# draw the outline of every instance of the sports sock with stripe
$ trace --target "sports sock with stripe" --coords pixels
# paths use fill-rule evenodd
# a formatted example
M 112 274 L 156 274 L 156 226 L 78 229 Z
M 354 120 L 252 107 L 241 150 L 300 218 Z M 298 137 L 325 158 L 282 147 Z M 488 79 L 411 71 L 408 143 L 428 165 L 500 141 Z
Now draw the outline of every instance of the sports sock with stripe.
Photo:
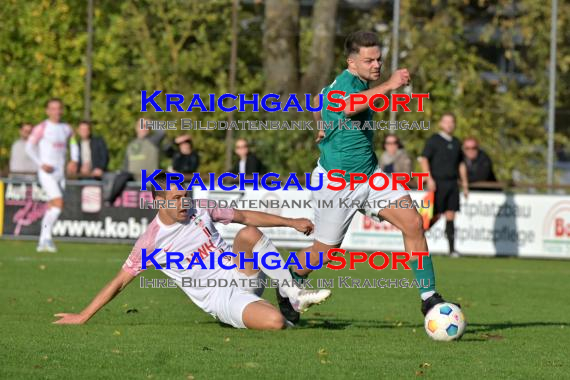
M 422 300 L 425 300 L 432 296 L 435 292 L 435 275 L 431 255 L 423 257 L 422 263 L 423 265 L 423 269 L 418 269 L 419 263 L 418 259 L 410 261 L 410 266 L 414 273 L 415 279 L 419 282 L 420 286 L 419 290 Z

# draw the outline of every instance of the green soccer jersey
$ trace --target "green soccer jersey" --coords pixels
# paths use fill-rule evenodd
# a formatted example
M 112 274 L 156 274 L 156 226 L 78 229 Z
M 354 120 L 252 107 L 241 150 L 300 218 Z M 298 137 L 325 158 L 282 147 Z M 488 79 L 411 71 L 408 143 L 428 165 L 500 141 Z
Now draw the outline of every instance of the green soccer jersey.
M 325 136 L 318 145 L 321 153 L 319 161 L 320 165 L 326 170 L 338 169 L 346 171 L 345 179 L 349 179 L 348 173 L 364 173 L 369 176 L 375 172 L 378 164 L 373 145 L 373 131 L 369 129 L 362 130 L 357 127 L 353 128 L 352 121 L 359 121 L 362 127 L 366 121 L 371 122 L 373 117 L 373 112 L 370 108 L 358 114 L 348 117 L 342 111 L 334 112 L 326 109 L 330 105 L 338 108 L 338 103 L 334 104 L 327 100 L 327 95 L 331 90 L 345 91 L 345 100 L 352 94 L 359 93 L 369 89 L 368 83 L 346 70 L 335 78 L 334 82 L 322 90 L 323 98 L 323 103 L 321 114 L 325 129 Z M 342 98 L 342 95 L 334 94 L 333 98 Z M 332 122 L 333 128 L 327 126 Z

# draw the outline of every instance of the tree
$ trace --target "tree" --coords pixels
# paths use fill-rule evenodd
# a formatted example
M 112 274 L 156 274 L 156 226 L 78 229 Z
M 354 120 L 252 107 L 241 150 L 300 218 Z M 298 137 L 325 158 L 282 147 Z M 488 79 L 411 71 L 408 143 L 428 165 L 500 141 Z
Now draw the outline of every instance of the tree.
M 338 0 L 316 0 L 313 7 L 312 26 L 312 40 L 309 60 L 305 72 L 301 75 L 299 37 L 300 24 L 298 0 L 266 0 L 265 5 L 265 30 L 263 36 L 264 55 L 265 93 L 287 94 L 292 93 L 318 93 L 327 82 L 334 64 L 332 59 L 334 50 L 336 17 Z

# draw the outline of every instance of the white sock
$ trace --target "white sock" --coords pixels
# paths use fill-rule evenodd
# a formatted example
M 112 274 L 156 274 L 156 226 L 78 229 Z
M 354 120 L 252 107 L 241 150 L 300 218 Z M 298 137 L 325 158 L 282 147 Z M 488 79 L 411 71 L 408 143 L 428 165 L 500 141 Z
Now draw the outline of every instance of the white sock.
M 281 296 L 289 298 L 296 296 L 300 289 L 293 285 L 293 279 L 288 269 L 283 269 L 284 262 L 281 256 L 270 259 L 273 261 L 279 261 L 279 268 L 272 270 L 263 267 L 261 263 L 261 257 L 268 252 L 279 252 L 270 239 L 263 235 L 253 248 L 253 252 L 258 252 L 258 264 L 261 271 L 271 278 L 279 281 L 279 291 Z M 286 282 L 292 286 L 283 286 L 283 285 Z
M 431 297 L 434 293 L 435 295 L 435 291 L 430 291 L 422 293 L 421 292 L 421 296 L 420 294 L 422 300 L 424 301 Z
M 56 222 L 61 212 L 61 209 L 57 207 L 50 207 L 46 212 L 43 217 L 41 226 L 40 243 L 51 240 L 52 238 L 52 230 L 53 226 Z

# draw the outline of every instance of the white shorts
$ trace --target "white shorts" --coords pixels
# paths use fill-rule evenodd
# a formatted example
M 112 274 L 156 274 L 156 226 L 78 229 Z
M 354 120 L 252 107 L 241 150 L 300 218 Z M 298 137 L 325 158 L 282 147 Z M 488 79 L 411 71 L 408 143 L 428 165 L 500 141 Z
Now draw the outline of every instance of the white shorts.
M 385 190 L 374 190 L 366 183 L 356 184 L 354 190 L 350 190 L 348 185 L 340 191 L 336 191 L 326 188 L 330 182 L 327 177 L 327 171 L 319 165 L 312 171 L 311 186 L 318 186 L 319 174 L 323 173 L 323 185 L 321 189 L 312 192 L 313 205 L 315 212 L 315 230 L 314 235 L 316 240 L 328 245 L 340 245 L 344 238 L 356 211 L 369 215 L 377 215 L 380 211 L 388 206 L 388 202 L 397 200 L 409 194 L 399 183 L 396 190 L 392 190 L 392 182 L 389 174 L 390 183 Z M 360 204 L 367 200 L 372 206 L 361 209 L 344 206 L 352 204 L 353 199 Z M 376 177 L 373 183 L 380 188 L 386 183 L 382 177 Z M 323 207 L 324 203 L 329 204 L 332 200 L 332 206 Z M 375 173 L 382 173 L 381 169 L 377 168 Z M 338 182 L 332 185 L 338 187 Z M 381 207 L 378 205 L 386 205 Z
M 263 300 L 261 296 L 264 290 L 264 287 L 247 287 L 248 279 L 261 279 L 265 278 L 265 274 L 260 271 L 256 275 L 248 276 L 240 272 L 236 269 L 226 271 L 225 277 L 229 280 L 233 279 L 237 280 L 240 287 L 231 286 L 226 288 L 218 288 L 216 294 L 217 299 L 216 316 L 220 321 L 236 328 L 246 328 L 243 319 L 243 313 L 247 305 L 251 303 Z M 246 286 L 241 288 L 241 283 L 242 279 L 246 281 Z
M 38 179 L 41 187 L 47 195 L 49 201 L 57 198 L 63 198 L 63 193 L 65 189 L 65 177 L 62 172 L 56 171 L 52 173 L 48 173 L 40 169 L 38 172 Z

